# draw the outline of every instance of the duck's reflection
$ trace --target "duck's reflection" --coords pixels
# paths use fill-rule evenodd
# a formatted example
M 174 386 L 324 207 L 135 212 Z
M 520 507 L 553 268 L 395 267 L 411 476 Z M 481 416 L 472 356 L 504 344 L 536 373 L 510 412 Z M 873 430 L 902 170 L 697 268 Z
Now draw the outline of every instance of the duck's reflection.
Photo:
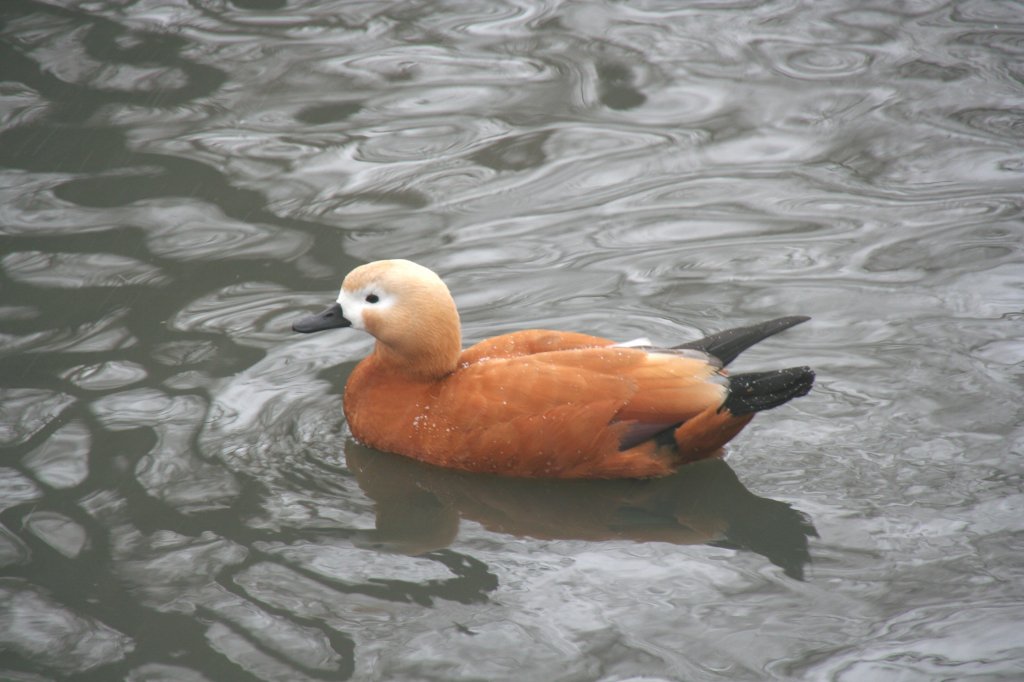
M 791 577 L 802 580 L 804 567 L 809 561 L 808 537 L 818 535 L 807 516 L 783 502 L 757 496 L 745 488 L 728 465 L 718 458 L 687 465 L 670 477 L 648 480 L 623 480 L 569 481 L 517 479 L 444 470 L 403 457 L 371 450 L 350 442 L 346 450 L 348 465 L 366 494 L 376 502 L 376 529 L 361 535 L 361 542 L 404 553 L 419 554 L 448 546 L 456 537 L 461 517 L 478 522 L 488 529 L 517 536 L 550 539 L 661 541 L 678 544 L 708 544 L 748 550 L 761 554 Z

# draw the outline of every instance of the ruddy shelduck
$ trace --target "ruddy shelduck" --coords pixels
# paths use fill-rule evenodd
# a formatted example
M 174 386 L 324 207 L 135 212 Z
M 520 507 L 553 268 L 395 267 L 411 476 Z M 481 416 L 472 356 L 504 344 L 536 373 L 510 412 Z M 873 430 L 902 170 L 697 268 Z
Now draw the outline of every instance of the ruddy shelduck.
M 348 326 L 370 333 L 376 340 L 374 349 L 351 373 L 344 392 L 344 412 L 353 436 L 366 445 L 444 467 L 522 477 L 579 478 L 632 478 L 664 476 L 687 462 L 713 456 L 747 424 L 754 414 L 808 393 L 814 380 L 813 370 L 803 367 L 729 376 L 722 368 L 750 345 L 809 318 L 793 316 L 727 331 L 672 348 L 622 345 L 607 339 L 574 332 L 531 330 L 499 335 L 462 350 L 460 319 L 449 289 L 432 270 L 407 260 L 383 260 L 357 267 L 345 277 L 335 305 L 293 323 L 293 331 L 306 333 Z

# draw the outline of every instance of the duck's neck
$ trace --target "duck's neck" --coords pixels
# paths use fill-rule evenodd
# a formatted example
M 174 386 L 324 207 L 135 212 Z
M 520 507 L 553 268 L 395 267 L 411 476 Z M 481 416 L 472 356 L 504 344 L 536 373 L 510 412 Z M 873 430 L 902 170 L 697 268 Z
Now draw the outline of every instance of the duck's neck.
M 453 330 L 426 334 L 410 343 L 398 346 L 378 340 L 372 356 L 382 369 L 420 381 L 436 381 L 456 370 L 461 354 L 461 338 L 457 324 Z

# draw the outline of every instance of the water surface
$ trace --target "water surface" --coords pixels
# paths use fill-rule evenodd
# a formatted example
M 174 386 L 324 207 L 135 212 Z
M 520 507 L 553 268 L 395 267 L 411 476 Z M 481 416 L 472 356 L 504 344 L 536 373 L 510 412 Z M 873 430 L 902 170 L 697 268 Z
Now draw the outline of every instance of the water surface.
M 1024 13 L 1012 2 L 590 2 L 330 3 L 275 0 L 53 3 L 8 0 L 0 11 L 0 619 L 1 677 L 17 680 L 851 680 L 1018 679 L 1024 675 L 1024 493 L 1022 489 L 1024 337 Z M 813 320 L 746 353 L 737 370 L 812 364 L 820 379 L 810 396 L 761 416 L 716 460 L 659 481 L 533 483 L 460 475 L 365 449 L 352 440 L 341 413 L 340 389 L 370 342 L 349 330 L 297 338 L 290 321 L 330 301 L 344 273 L 359 263 L 385 257 L 410 257 L 440 272 L 460 303 L 467 342 L 524 327 L 553 327 L 668 344 L 781 315 L 808 314 Z

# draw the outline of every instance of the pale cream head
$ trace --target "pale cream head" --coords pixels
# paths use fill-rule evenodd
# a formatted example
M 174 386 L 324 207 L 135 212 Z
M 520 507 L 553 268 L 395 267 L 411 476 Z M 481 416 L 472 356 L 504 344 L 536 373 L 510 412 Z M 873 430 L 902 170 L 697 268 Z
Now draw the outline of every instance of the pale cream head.
M 436 378 L 455 370 L 461 350 L 460 320 L 454 301 L 445 283 L 430 269 L 407 260 L 396 259 L 372 262 L 354 269 L 345 278 L 337 299 L 345 318 L 349 320 L 354 328 L 368 332 L 378 340 L 376 351 L 382 361 L 395 370 L 427 378 Z

